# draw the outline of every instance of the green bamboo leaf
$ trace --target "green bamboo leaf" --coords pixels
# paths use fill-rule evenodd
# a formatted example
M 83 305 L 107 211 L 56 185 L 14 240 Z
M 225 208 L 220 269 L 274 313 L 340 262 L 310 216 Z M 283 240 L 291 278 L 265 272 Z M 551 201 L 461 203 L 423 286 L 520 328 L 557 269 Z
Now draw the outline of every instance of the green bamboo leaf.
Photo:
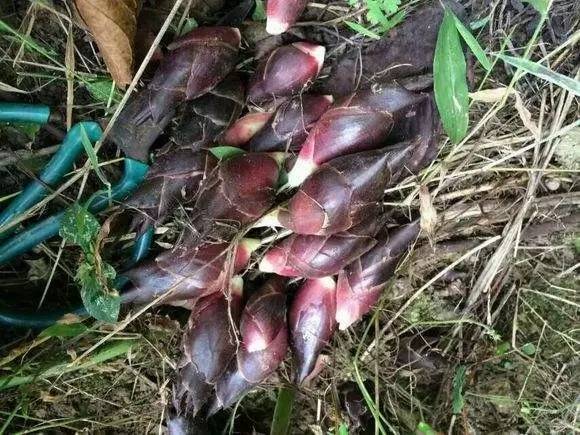
M 349 431 L 348 426 L 346 423 L 342 422 L 339 427 L 338 430 L 338 435 L 349 435 Z
M 456 15 L 450 12 L 452 15 L 457 29 L 468 46 L 483 67 L 488 71 L 492 70 L 492 65 L 490 61 L 485 53 L 483 49 L 476 39 L 469 30 L 463 24 L 457 17 Z
M 548 68 L 538 63 L 519 57 L 514 57 L 502 54 L 497 54 L 497 56 L 505 62 L 530 74 L 548 81 L 576 95 L 580 95 L 580 81 L 555 72 Z
M 83 82 L 87 90 L 95 101 L 104 105 L 108 105 L 110 101 L 111 102 L 116 103 L 121 100 L 121 95 L 114 83 L 111 79 L 105 78 L 99 78 L 91 80 L 87 80 Z
M 542 15 L 546 15 L 548 11 L 549 5 L 549 0 L 524 0 L 524 2 L 529 3 L 533 7 Z
M 452 14 L 446 9 L 442 23 L 439 30 L 435 52 L 433 69 L 435 98 L 445 131 L 454 143 L 458 143 L 465 137 L 468 127 L 468 111 L 469 103 L 465 59 L 462 49 L 458 31 Z
M 75 337 L 88 330 L 88 327 L 81 323 L 63 324 L 57 323 L 43 330 L 39 335 L 39 337 Z
M 295 393 L 293 389 L 282 387 L 279 392 L 273 418 L 270 433 L 272 435 L 284 435 L 288 433 L 289 429 Z
M 110 184 L 100 169 L 97 155 L 93 146 L 83 125 L 81 123 L 81 138 L 82 144 L 92 166 L 96 174 L 103 184 L 110 190 Z
M 198 27 L 199 27 L 199 25 L 195 18 L 191 17 L 185 20 L 180 33 L 181 36 L 184 35 L 194 29 Z
M 255 21 L 265 21 L 266 19 L 266 13 L 263 1 L 261 0 L 256 0 L 255 3 L 255 7 L 254 11 L 252 15 L 252 20 Z
M 77 365 L 67 362 L 56 364 L 39 373 L 19 376 L 9 375 L 0 377 L 0 390 L 3 390 L 16 387 L 21 385 L 28 384 L 40 379 L 45 379 L 54 376 L 60 376 L 67 373 L 88 369 L 92 367 L 126 354 L 137 342 L 134 340 L 119 340 L 110 345 L 105 346 L 102 350 L 90 356 L 86 362 Z
M 235 147 L 229 146 L 216 146 L 218 147 L 213 147 L 208 150 L 217 158 L 221 160 L 226 160 L 232 157 L 246 153 L 243 149 Z
M 434 430 L 428 423 L 424 422 L 420 422 L 417 426 L 417 429 L 416 434 L 421 435 L 437 435 L 437 431 Z
M 373 39 L 380 39 L 380 35 L 374 32 L 355 22 L 351 21 L 345 21 L 345 24 L 353 30 L 358 33 Z
M 466 374 L 466 369 L 467 369 L 465 365 L 460 365 L 456 369 L 452 383 L 452 410 L 453 414 L 459 414 L 462 412 L 464 405 L 464 400 L 463 389 L 465 384 Z

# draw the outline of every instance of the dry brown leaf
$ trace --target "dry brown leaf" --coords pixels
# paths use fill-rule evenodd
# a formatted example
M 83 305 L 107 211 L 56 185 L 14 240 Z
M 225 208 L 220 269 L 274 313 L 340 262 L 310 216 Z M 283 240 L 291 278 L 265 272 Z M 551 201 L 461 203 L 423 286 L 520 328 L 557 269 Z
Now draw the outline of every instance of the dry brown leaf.
M 420 212 L 420 224 L 421 228 L 427 235 L 430 241 L 434 234 L 437 221 L 437 213 L 433 205 L 431 195 L 427 186 L 423 185 L 419 188 Z
M 136 19 L 138 11 L 138 0 L 75 0 L 76 7 L 79 15 L 91 32 L 100 50 L 109 71 L 116 82 L 121 85 L 130 84 L 133 75 L 132 71 L 134 55 L 133 50 L 136 31 Z

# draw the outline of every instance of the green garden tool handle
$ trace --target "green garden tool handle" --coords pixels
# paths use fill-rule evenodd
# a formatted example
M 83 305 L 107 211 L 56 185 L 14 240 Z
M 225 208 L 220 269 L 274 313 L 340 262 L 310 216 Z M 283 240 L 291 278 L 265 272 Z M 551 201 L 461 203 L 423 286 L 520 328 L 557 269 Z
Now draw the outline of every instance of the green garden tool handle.
M 57 184 L 65 174 L 70 172 L 73 168 L 74 163 L 84 148 L 82 141 L 88 139 L 92 144 L 101 138 L 102 131 L 98 123 L 92 122 L 81 122 L 72 127 L 64 139 L 62 144 L 50 161 L 43 169 L 41 173 L 36 180 L 31 181 L 25 188 L 0 214 L 0 229 L 12 220 L 40 201 L 44 197 L 48 194 L 50 188 Z M 3 113 L 1 107 L 6 104 L 0 104 L 0 119 Z M 0 231 L 0 237 L 7 234 Z
M 64 215 L 64 211 L 45 219 L 22 231 L 0 245 L 0 265 L 4 264 L 35 247 L 40 243 L 58 234 L 61 222 Z M 91 197 L 85 204 L 91 213 L 96 213 L 105 209 L 114 201 L 118 201 L 124 199 L 134 191 L 144 179 L 149 167 L 147 164 L 132 159 L 126 158 L 124 162 L 124 173 L 122 179 L 111 189 L 98 192 Z
M 43 311 L 32 313 L 25 313 L 16 311 L 9 309 L 0 309 L 0 325 L 13 328 L 35 329 L 36 330 L 44 329 L 56 323 L 67 314 L 73 314 L 82 317 L 88 316 L 88 313 L 82 304 L 73 309 L 63 309 L 48 311 Z M 154 233 L 154 227 L 149 227 L 146 232 L 136 239 L 132 252 L 131 261 L 126 267 L 129 267 L 139 262 L 145 258 L 152 241 Z M 128 283 L 128 279 L 121 274 L 117 276 L 113 285 L 117 289 L 121 289 Z
M 59 310 L 46 312 L 26 313 L 15 312 L 14 310 L 4 309 L 6 310 L 0 310 L 0 325 L 3 325 L 7 327 L 31 329 L 43 329 L 52 325 L 62 318 L 67 314 L 73 314 L 79 316 L 85 316 L 88 314 L 83 305 L 72 310 Z
M 51 111 L 49 107 L 44 105 L 19 103 L 14 103 L 0 102 L 0 122 L 25 122 L 39 124 L 45 124 L 49 122 L 51 118 Z

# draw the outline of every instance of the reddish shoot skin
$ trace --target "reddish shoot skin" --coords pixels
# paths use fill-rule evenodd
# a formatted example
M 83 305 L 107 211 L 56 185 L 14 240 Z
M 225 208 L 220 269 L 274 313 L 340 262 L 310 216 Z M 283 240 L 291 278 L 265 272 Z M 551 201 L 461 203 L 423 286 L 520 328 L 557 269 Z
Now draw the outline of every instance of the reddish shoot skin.
M 141 304 L 148 303 L 160 297 L 160 303 L 164 303 L 196 299 L 222 290 L 232 274 L 242 271 L 248 264 L 251 254 L 258 246 L 259 242 L 254 239 L 242 239 L 234 251 L 229 243 L 217 243 L 207 242 L 196 245 L 181 245 L 170 251 L 163 252 L 154 259 L 143 262 L 123 274 L 131 281 L 133 287 L 121 295 L 123 303 L 134 303 Z
M 241 312 L 243 282 L 240 277 L 235 277 L 230 281 L 229 292 L 229 303 L 222 292 L 218 292 L 200 299 L 193 307 L 182 342 L 183 354 L 176 388 L 174 390 L 174 399 L 175 409 L 181 409 L 180 402 L 184 400 L 186 412 L 190 412 L 195 416 L 209 398 L 214 385 L 224 372 L 235 355 L 237 346 L 235 332 L 232 327 L 232 321 L 237 323 Z
M 305 380 L 315 367 L 317 359 L 324 347 L 330 342 L 336 326 L 335 318 L 336 306 L 336 287 L 334 279 L 330 277 L 311 279 L 305 281 L 297 291 L 289 310 L 289 325 L 292 351 L 296 362 L 295 382 L 299 384 Z
M 279 175 L 279 164 L 271 155 L 259 153 L 249 153 L 236 156 L 221 162 L 216 170 L 210 173 L 203 183 L 192 212 L 194 223 L 199 232 L 203 234 L 215 226 L 216 221 L 220 221 L 229 226 L 232 231 L 261 217 L 273 204 L 275 197 L 275 188 L 277 184 Z
M 323 165 L 307 179 L 297 192 L 292 197 L 285 208 L 280 208 L 275 216 L 280 224 L 298 234 L 329 235 L 344 231 L 358 224 L 365 218 L 378 213 L 382 208 L 382 199 L 385 188 L 397 179 L 413 151 L 413 146 L 407 143 L 376 150 L 363 152 L 337 158 Z
M 160 64 L 147 88 L 135 96 L 126 106 L 112 128 L 110 137 L 130 158 L 146 162 L 149 156 L 149 148 L 169 123 L 176 107 L 183 102 L 197 98 L 214 88 L 219 83 L 231 72 L 236 65 L 241 38 L 239 30 L 231 27 L 198 27 L 168 46 L 169 52 Z
M 328 236 L 306 235 L 293 234 L 279 242 L 268 250 L 263 257 L 259 265 L 259 271 L 273 273 L 283 276 L 313 278 L 321 278 L 327 276 L 335 275 L 350 263 L 372 248 L 377 242 L 375 236 L 382 225 L 383 219 L 376 216 L 372 216 L 360 224 L 345 231 Z
M 245 148 L 244 146 L 266 125 L 272 116 L 272 112 L 257 112 L 248 114 L 239 119 L 229 128 L 224 133 L 221 142 L 226 145 Z
M 296 22 L 306 7 L 307 0 L 268 0 L 266 12 L 267 17 L 266 30 L 269 34 L 278 35 L 283 33 L 296 23 Z
M 274 114 L 262 128 L 251 139 L 245 148 L 254 152 L 283 151 L 294 151 L 298 150 L 306 138 L 309 131 L 317 120 L 323 115 L 333 102 L 332 96 L 327 95 L 302 95 L 283 103 L 279 106 Z
M 245 104 L 245 86 L 239 74 L 233 72 L 207 94 L 188 102 L 184 105 L 176 127 L 170 136 L 178 149 L 190 149 L 194 151 L 211 146 L 213 142 L 218 140 L 219 136 L 238 118 Z
M 150 225 L 157 225 L 163 222 L 179 203 L 186 204 L 191 203 L 199 191 L 200 183 L 216 166 L 219 161 L 210 153 L 203 151 L 196 152 L 189 149 L 179 149 L 160 154 L 151 167 L 143 183 L 126 202 L 125 207 L 134 211 L 133 221 L 131 227 L 141 233 Z
M 336 102 L 314 125 L 300 151 L 297 162 L 288 176 L 287 187 L 297 187 L 320 165 L 334 158 L 363 151 L 375 149 L 385 145 L 394 128 L 395 132 L 407 118 L 413 116 L 416 106 L 425 99 L 426 95 L 411 92 L 396 84 L 389 84 L 357 92 Z
M 255 386 L 262 382 L 275 371 L 286 355 L 288 344 L 287 340 L 288 332 L 286 317 L 286 279 L 274 275 L 261 288 L 251 295 L 242 313 L 240 324 L 241 345 L 238 350 L 237 358 L 218 382 L 216 386 L 216 399 L 209 413 L 215 413 L 218 409 L 229 407 Z
M 392 278 L 397 267 L 418 236 L 420 229 L 420 222 L 416 221 L 396 230 L 390 235 L 384 232 L 378 244 L 373 248 L 343 270 L 339 275 L 337 286 L 337 299 L 336 320 L 339 324 L 339 329 L 344 330 L 367 314 L 378 301 L 388 281 Z
M 316 79 L 323 65 L 325 53 L 325 47 L 306 42 L 298 42 L 277 48 L 264 59 L 260 63 L 248 86 L 248 100 L 254 103 L 259 103 L 278 98 L 290 96 L 301 91 Z

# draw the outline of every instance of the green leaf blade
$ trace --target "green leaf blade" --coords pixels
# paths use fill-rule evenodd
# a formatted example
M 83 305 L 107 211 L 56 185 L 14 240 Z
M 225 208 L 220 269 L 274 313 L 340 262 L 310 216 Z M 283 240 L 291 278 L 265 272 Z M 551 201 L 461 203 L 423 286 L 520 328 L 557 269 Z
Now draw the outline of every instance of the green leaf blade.
M 256 0 L 255 3 L 255 7 L 254 11 L 252 15 L 252 20 L 255 21 L 265 21 L 266 19 L 266 13 L 263 1 L 261 0 Z
M 83 83 L 89 93 L 95 102 L 108 106 L 110 101 L 114 103 L 121 101 L 121 95 L 113 81 L 107 78 L 99 78 L 85 81 Z
M 208 149 L 214 156 L 220 160 L 225 160 L 246 153 L 243 149 L 237 147 L 227 146 L 217 146 Z
M 293 405 L 295 396 L 295 391 L 286 387 L 282 387 L 279 392 L 273 418 L 270 433 L 272 435 L 284 435 L 290 432 L 289 431 Z
M 373 39 L 378 40 L 381 38 L 380 35 L 370 30 L 358 23 L 351 21 L 345 21 L 345 24 L 349 27 L 356 32 L 365 36 Z
M 463 24 L 456 15 L 451 12 L 449 13 L 453 15 L 455 25 L 461 36 L 477 59 L 482 66 L 489 72 L 492 68 L 492 64 L 479 43 L 469 30 Z
M 464 365 L 460 365 L 456 369 L 452 383 L 452 410 L 453 414 L 459 414 L 462 412 L 464 405 L 464 398 L 463 391 L 465 383 L 467 367 Z
M 556 72 L 538 63 L 519 57 L 514 57 L 502 54 L 497 54 L 497 56 L 505 62 L 530 74 L 548 81 L 576 95 L 580 95 L 580 81 L 566 76 Z
M 538 12 L 542 15 L 546 15 L 548 13 L 549 5 L 549 0 L 522 0 L 525 2 L 530 4 Z
M 453 143 L 458 143 L 467 135 L 468 126 L 468 115 L 469 101 L 466 74 L 466 64 L 457 28 L 452 14 L 446 10 L 438 35 L 433 66 L 435 98 L 444 128 Z
M 78 323 L 66 324 L 57 323 L 45 329 L 39 334 L 39 337 L 55 337 L 66 338 L 75 337 L 87 331 L 88 327 L 82 323 Z

